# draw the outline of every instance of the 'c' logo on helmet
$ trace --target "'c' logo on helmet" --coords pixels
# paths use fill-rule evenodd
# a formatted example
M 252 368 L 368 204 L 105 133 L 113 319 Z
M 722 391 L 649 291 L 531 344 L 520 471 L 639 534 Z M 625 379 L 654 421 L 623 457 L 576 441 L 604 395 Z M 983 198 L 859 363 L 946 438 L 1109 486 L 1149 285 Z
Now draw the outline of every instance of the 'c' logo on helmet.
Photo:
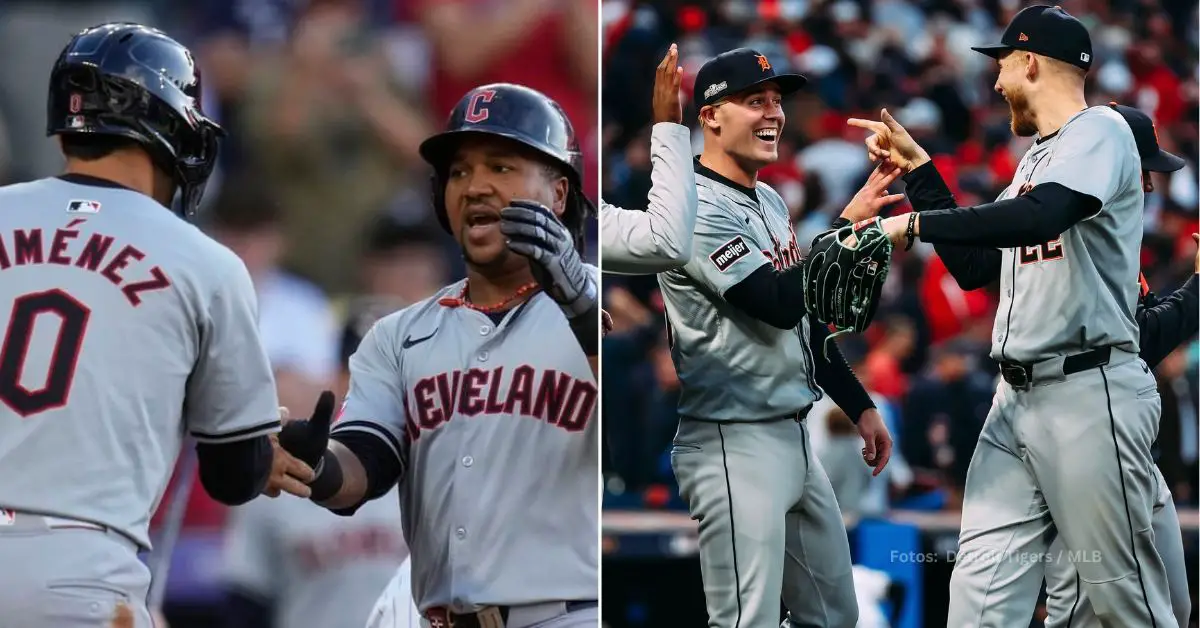
M 486 120 L 489 116 L 487 104 L 491 102 L 496 93 L 494 90 L 482 90 L 473 94 L 466 108 L 464 120 L 469 123 L 475 124 Z

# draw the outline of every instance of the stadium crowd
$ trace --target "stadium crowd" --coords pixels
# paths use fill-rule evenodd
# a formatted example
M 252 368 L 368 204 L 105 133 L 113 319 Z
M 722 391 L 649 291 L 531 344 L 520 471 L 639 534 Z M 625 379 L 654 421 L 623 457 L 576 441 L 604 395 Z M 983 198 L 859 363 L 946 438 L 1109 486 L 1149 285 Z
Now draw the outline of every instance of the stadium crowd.
M 845 124 L 849 117 L 876 118 L 885 106 L 927 149 L 962 206 L 991 201 L 1008 182 L 1031 139 L 1012 136 L 1007 103 L 992 91 L 996 63 L 969 48 L 996 39 L 1013 14 L 1030 3 L 1013 0 L 874 0 L 638 3 L 612 0 L 603 3 L 603 85 L 602 103 L 604 199 L 627 208 L 644 206 L 649 185 L 649 103 L 655 65 L 673 41 L 679 44 L 686 99 L 696 72 L 708 57 L 744 45 L 764 53 L 778 72 L 797 71 L 810 79 L 806 88 L 784 101 L 787 119 L 780 142 L 780 161 L 762 171 L 760 180 L 773 186 L 787 202 L 801 247 L 830 224 L 870 174 L 862 131 Z M 844 414 L 825 399 L 808 416 L 809 429 L 847 517 L 883 517 L 889 509 L 957 510 L 967 467 L 991 401 L 998 370 L 987 356 L 998 287 L 962 292 L 928 244 L 897 250 L 876 322 L 865 334 L 839 338 L 840 347 L 886 417 L 898 448 L 881 482 L 860 462 L 861 439 Z M 1197 35 L 1195 2 L 1068 0 L 1059 4 L 1084 21 L 1093 35 L 1095 62 L 1087 83 L 1089 104 L 1120 103 L 1138 107 L 1154 119 L 1161 147 L 1186 158 L 1187 167 L 1169 176 L 1154 174 L 1154 191 L 1146 196 L 1142 268 L 1155 293 L 1168 294 L 1196 272 L 1197 190 Z M 682 508 L 667 454 L 675 428 L 678 385 L 665 340 L 661 301 L 655 278 L 605 276 L 605 305 L 615 324 L 603 347 L 606 508 Z M 1197 505 L 1197 344 L 1193 338 L 1156 369 L 1163 400 L 1159 464 L 1181 509 Z M 695 129 L 696 109 L 685 102 L 683 119 Z M 698 155 L 702 136 L 695 130 L 692 141 Z M 909 211 L 903 201 L 884 213 Z
M 574 123 L 590 173 L 598 162 L 596 0 L 201 0 L 178 2 L 171 0 L 13 0 L 0 6 L 0 161 L 0 185 L 58 174 L 62 161 L 56 144 L 45 136 L 45 78 L 57 54 L 73 33 L 101 22 L 128 20 L 160 28 L 193 50 L 203 73 L 206 111 L 227 130 L 219 165 L 208 187 L 196 222 L 244 259 L 258 290 L 262 334 L 275 369 L 281 403 L 298 416 L 309 412 L 323 388 L 345 393 L 347 359 L 373 317 L 421 300 L 464 274 L 460 251 L 438 224 L 430 208 L 429 170 L 416 151 L 421 141 L 439 129 L 456 101 L 474 85 L 511 81 L 533 87 L 558 100 Z M 313 582 L 354 562 L 365 569 L 359 579 L 342 573 L 341 585 L 361 588 L 366 607 L 344 609 L 342 621 L 358 628 L 399 562 L 392 540 L 364 553 L 363 533 L 338 535 L 325 528 L 311 531 L 331 538 L 306 540 L 304 526 L 280 525 L 273 531 L 253 530 L 255 551 L 305 553 L 257 565 L 225 542 L 232 515 L 196 485 L 191 494 L 168 588 L 166 615 L 173 628 L 271 624 L 245 623 L 247 614 L 222 611 L 231 589 L 268 607 L 288 605 L 287 596 L 303 596 L 306 576 Z M 295 510 L 254 515 L 256 520 L 296 521 Z M 590 224 L 588 262 L 598 262 L 594 222 Z M 279 610 L 276 628 L 303 628 L 309 624 L 282 621 Z M 593 199 L 599 196 L 594 175 L 586 184 Z M 309 503 L 314 522 L 327 514 Z M 471 46 L 462 46 L 462 33 L 471 33 Z M 284 506 L 262 497 L 268 510 Z M 399 518 L 387 524 L 399 536 Z M 154 517 L 157 531 L 166 507 Z

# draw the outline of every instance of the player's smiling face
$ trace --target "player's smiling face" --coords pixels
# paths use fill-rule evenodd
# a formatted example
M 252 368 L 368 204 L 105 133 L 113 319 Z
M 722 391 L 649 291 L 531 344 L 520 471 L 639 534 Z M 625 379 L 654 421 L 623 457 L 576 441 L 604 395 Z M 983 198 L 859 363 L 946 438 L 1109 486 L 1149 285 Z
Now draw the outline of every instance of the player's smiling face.
M 717 126 L 715 133 L 723 151 L 729 154 L 739 161 L 755 169 L 774 163 L 778 158 L 778 143 L 786 119 L 782 107 L 782 95 L 773 83 L 768 82 L 750 90 L 733 95 L 713 108 L 711 115 Z
M 513 141 L 494 136 L 477 135 L 463 138 L 449 166 L 445 192 L 445 203 L 451 229 L 462 248 L 467 262 L 477 268 L 508 268 L 528 264 L 525 258 L 510 251 L 499 228 L 499 212 L 514 199 L 526 199 L 540 202 L 561 216 L 569 186 L 568 180 L 537 157 L 533 151 Z

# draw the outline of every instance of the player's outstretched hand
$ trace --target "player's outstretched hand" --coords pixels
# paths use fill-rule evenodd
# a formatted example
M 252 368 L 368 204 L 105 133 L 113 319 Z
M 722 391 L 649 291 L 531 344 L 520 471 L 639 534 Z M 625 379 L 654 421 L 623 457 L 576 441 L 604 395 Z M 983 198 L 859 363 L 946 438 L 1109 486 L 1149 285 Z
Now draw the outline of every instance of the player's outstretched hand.
M 314 480 L 328 443 L 329 430 L 333 412 L 334 394 L 325 390 L 320 396 L 312 415 L 309 419 L 289 420 L 285 415 L 280 433 L 271 437 L 274 453 L 271 475 L 262 493 L 273 498 L 284 492 L 303 498 L 311 497 L 311 488 L 307 485 Z
M 601 313 L 602 335 L 607 335 L 607 333 L 611 332 L 613 328 L 613 321 L 611 315 L 606 311 L 602 309 Z
M 872 476 L 878 476 L 885 468 L 890 458 L 893 442 L 889 432 L 879 412 L 874 408 L 864 411 L 859 419 L 857 427 L 860 435 L 864 439 L 863 458 L 865 463 L 874 469 Z
M 858 191 L 841 213 L 840 217 L 855 223 L 864 220 L 875 218 L 884 207 L 903 200 L 904 194 L 887 194 L 887 189 L 903 172 L 902 168 L 888 160 L 883 160 L 874 169 L 866 182 Z
M 657 67 L 652 99 L 653 123 L 669 122 L 678 124 L 682 123 L 682 106 L 680 96 L 680 87 L 683 73 L 682 67 L 678 65 L 678 46 L 672 43 L 666 55 Z
M 529 258 L 535 279 L 550 297 L 562 308 L 568 319 L 574 319 L 593 311 L 599 301 L 596 279 L 587 269 L 575 246 L 574 236 L 549 208 L 534 201 L 514 200 L 501 211 L 500 231 L 508 238 L 508 248 L 519 254 Z

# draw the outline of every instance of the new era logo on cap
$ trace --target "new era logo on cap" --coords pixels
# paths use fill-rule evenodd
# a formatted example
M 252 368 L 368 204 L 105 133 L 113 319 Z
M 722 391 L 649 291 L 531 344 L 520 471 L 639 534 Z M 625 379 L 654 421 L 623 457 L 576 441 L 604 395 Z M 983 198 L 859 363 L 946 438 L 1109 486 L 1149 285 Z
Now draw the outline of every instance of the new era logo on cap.
M 737 236 L 717 249 L 710 255 L 710 259 L 720 272 L 724 272 L 734 264 L 739 259 L 750 253 L 750 249 L 741 236 Z
M 74 200 L 70 201 L 67 209 L 68 213 L 99 213 L 101 206 L 99 202 L 90 200 Z

